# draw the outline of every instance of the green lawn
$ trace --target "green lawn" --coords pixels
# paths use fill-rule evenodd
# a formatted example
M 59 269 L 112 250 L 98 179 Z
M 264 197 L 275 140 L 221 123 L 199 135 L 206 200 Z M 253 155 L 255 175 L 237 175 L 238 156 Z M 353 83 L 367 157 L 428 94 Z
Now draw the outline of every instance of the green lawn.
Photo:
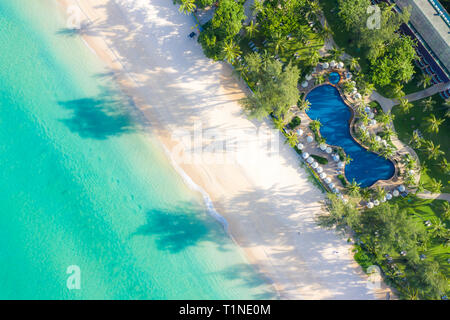
M 446 159 L 450 162 L 450 121 L 448 118 L 441 126 L 438 134 L 426 132 L 426 118 L 430 116 L 431 112 L 424 112 L 422 106 L 423 100 L 413 102 L 413 107 L 408 114 L 402 113 L 399 107 L 394 107 L 392 112 L 395 116 L 394 123 L 399 139 L 405 143 L 409 144 L 414 129 L 419 129 L 425 139 L 430 140 L 436 145 L 440 145 L 440 149 L 445 152 Z M 445 175 L 439 166 L 440 160 L 428 159 L 428 155 L 426 151 L 420 150 L 416 150 L 422 165 L 424 164 L 428 169 L 426 173 L 421 175 L 421 180 L 425 185 L 425 187 L 429 186 L 431 177 L 441 181 L 443 185 L 442 192 L 450 193 L 449 175 Z M 432 97 L 435 103 L 432 113 L 438 118 L 444 118 L 445 111 L 444 100 L 437 94 Z
M 425 228 L 424 222 L 428 220 L 433 221 L 434 217 L 442 218 L 444 200 L 421 199 L 412 195 L 406 198 L 397 198 L 391 203 L 397 204 L 400 209 L 404 209 L 416 219 L 418 224 L 422 225 Z M 425 254 L 428 258 L 433 259 L 439 262 L 442 270 L 446 277 L 450 277 L 450 266 L 447 260 L 450 256 L 450 247 L 446 246 L 441 241 L 433 240 Z M 446 220 L 446 227 L 450 228 L 450 221 Z

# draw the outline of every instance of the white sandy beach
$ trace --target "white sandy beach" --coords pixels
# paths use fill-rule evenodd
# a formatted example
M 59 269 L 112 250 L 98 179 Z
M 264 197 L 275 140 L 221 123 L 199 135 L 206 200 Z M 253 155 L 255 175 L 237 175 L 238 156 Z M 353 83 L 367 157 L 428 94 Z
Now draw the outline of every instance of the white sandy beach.
M 351 256 L 351 246 L 332 231 L 324 230 L 316 225 L 314 217 L 322 211 L 321 203 L 326 197 L 309 182 L 307 173 L 299 166 L 300 158 L 293 150 L 281 142 L 278 150 L 263 147 L 254 132 L 278 141 L 279 133 L 274 132 L 269 121 L 261 122 L 248 120 L 243 114 L 238 101 L 247 89 L 232 73 L 230 67 L 223 63 L 214 63 L 204 56 L 200 44 L 187 36 L 195 24 L 193 17 L 182 15 L 170 0 L 58 0 L 64 10 L 71 5 L 79 5 L 83 13 L 82 35 L 91 48 L 115 70 L 118 81 L 152 125 L 150 130 L 158 135 L 177 163 L 190 177 L 210 195 L 216 209 L 228 221 L 230 234 L 244 250 L 249 260 L 273 282 L 283 299 L 369 299 L 384 298 L 383 289 L 377 293 L 367 287 L 367 278 Z M 181 134 L 194 136 L 194 132 L 203 132 L 203 138 L 191 145 L 181 138 Z M 178 157 L 189 152 L 195 156 L 189 160 Z M 231 142 L 235 147 L 228 146 L 220 151 L 225 142 Z M 223 163 L 221 156 L 231 159 L 229 163 Z

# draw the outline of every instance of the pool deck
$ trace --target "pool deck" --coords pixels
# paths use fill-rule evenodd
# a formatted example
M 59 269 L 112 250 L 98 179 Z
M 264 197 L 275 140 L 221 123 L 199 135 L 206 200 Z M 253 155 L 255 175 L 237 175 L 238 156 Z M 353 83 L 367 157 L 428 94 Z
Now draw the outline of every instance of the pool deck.
M 292 130 L 294 132 L 301 127 L 304 133 L 298 140 L 305 146 L 302 151 L 313 155 L 317 155 L 325 158 L 329 161 L 327 165 L 321 165 L 327 175 L 336 186 L 340 192 L 344 191 L 344 186 L 338 177 L 339 173 L 344 175 L 345 169 L 339 169 L 336 162 L 332 158 L 332 156 L 319 148 L 319 143 L 315 141 L 308 143 L 305 138 L 309 135 L 314 137 L 314 133 L 309 127 L 311 120 L 304 110 L 300 110 L 296 107 L 290 110 L 301 119 L 301 124 Z M 356 117 L 354 116 L 356 111 L 354 107 L 359 101 L 342 92 L 340 85 L 346 80 L 342 80 L 345 69 L 331 68 L 323 70 L 319 66 L 313 70 L 312 76 L 316 77 L 322 73 L 338 72 L 341 76 L 341 80 L 337 84 L 333 84 L 328 81 L 321 83 L 315 83 L 314 78 L 308 82 L 308 86 L 304 88 L 299 86 L 299 90 L 306 97 L 309 92 L 318 87 L 324 85 L 330 85 L 337 88 L 344 102 L 352 112 L 352 117 L 350 121 L 350 133 L 355 141 L 368 150 L 370 149 L 355 137 L 354 132 L 355 121 Z M 402 157 L 407 154 L 411 154 L 417 160 L 417 156 L 413 150 L 399 141 L 394 135 L 391 139 L 392 144 L 396 147 L 395 153 L 393 157 L 389 159 L 393 162 L 395 169 L 394 175 L 389 180 L 379 180 L 368 188 L 382 187 L 389 193 L 404 183 L 404 179 L 399 175 L 406 170 L 402 162 Z M 376 134 L 382 131 L 382 126 L 378 123 L 368 128 L 370 134 Z M 333 148 L 340 148 L 339 146 L 327 145 Z M 367 103 L 370 102 L 370 98 L 366 97 Z M 323 186 L 327 187 L 327 183 L 323 182 Z

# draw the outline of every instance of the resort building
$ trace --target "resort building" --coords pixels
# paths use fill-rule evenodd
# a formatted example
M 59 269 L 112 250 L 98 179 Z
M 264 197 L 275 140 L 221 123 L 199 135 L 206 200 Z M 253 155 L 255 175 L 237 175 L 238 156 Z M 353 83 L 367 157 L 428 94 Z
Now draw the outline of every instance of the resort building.
M 450 16 L 441 4 L 436 0 L 385 0 L 381 1 L 371 1 L 375 3 L 384 2 L 391 4 L 396 3 L 395 10 L 401 11 L 408 7 L 411 11 L 410 23 L 402 25 L 401 30 L 403 33 L 408 35 L 417 41 L 417 52 L 420 59 L 416 62 L 422 71 L 432 76 L 433 84 L 450 82 Z M 447 88 L 445 91 L 441 92 L 441 96 L 446 99 L 450 97 L 450 89 Z

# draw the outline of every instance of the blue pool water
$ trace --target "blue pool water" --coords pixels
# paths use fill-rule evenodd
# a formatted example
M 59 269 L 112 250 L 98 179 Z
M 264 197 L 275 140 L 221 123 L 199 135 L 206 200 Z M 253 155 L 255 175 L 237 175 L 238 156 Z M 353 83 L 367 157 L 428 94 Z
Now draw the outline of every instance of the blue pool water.
M 307 113 L 310 118 L 314 120 L 320 120 L 322 126 L 320 130 L 321 134 L 326 140 L 328 144 L 342 147 L 346 153 L 353 159 L 345 168 L 345 173 L 346 177 L 350 182 L 354 179 L 364 187 L 370 186 L 379 180 L 386 180 L 393 176 L 395 169 L 393 163 L 373 153 L 368 151 L 355 141 L 350 134 L 349 127 L 349 121 L 351 117 L 351 112 L 342 99 L 337 89 L 330 85 L 323 85 L 312 90 L 307 96 L 311 106 Z
M 329 78 L 329 82 L 333 84 L 337 84 L 340 80 L 340 76 L 339 73 L 335 72 L 331 72 L 333 73 L 330 73 Z

